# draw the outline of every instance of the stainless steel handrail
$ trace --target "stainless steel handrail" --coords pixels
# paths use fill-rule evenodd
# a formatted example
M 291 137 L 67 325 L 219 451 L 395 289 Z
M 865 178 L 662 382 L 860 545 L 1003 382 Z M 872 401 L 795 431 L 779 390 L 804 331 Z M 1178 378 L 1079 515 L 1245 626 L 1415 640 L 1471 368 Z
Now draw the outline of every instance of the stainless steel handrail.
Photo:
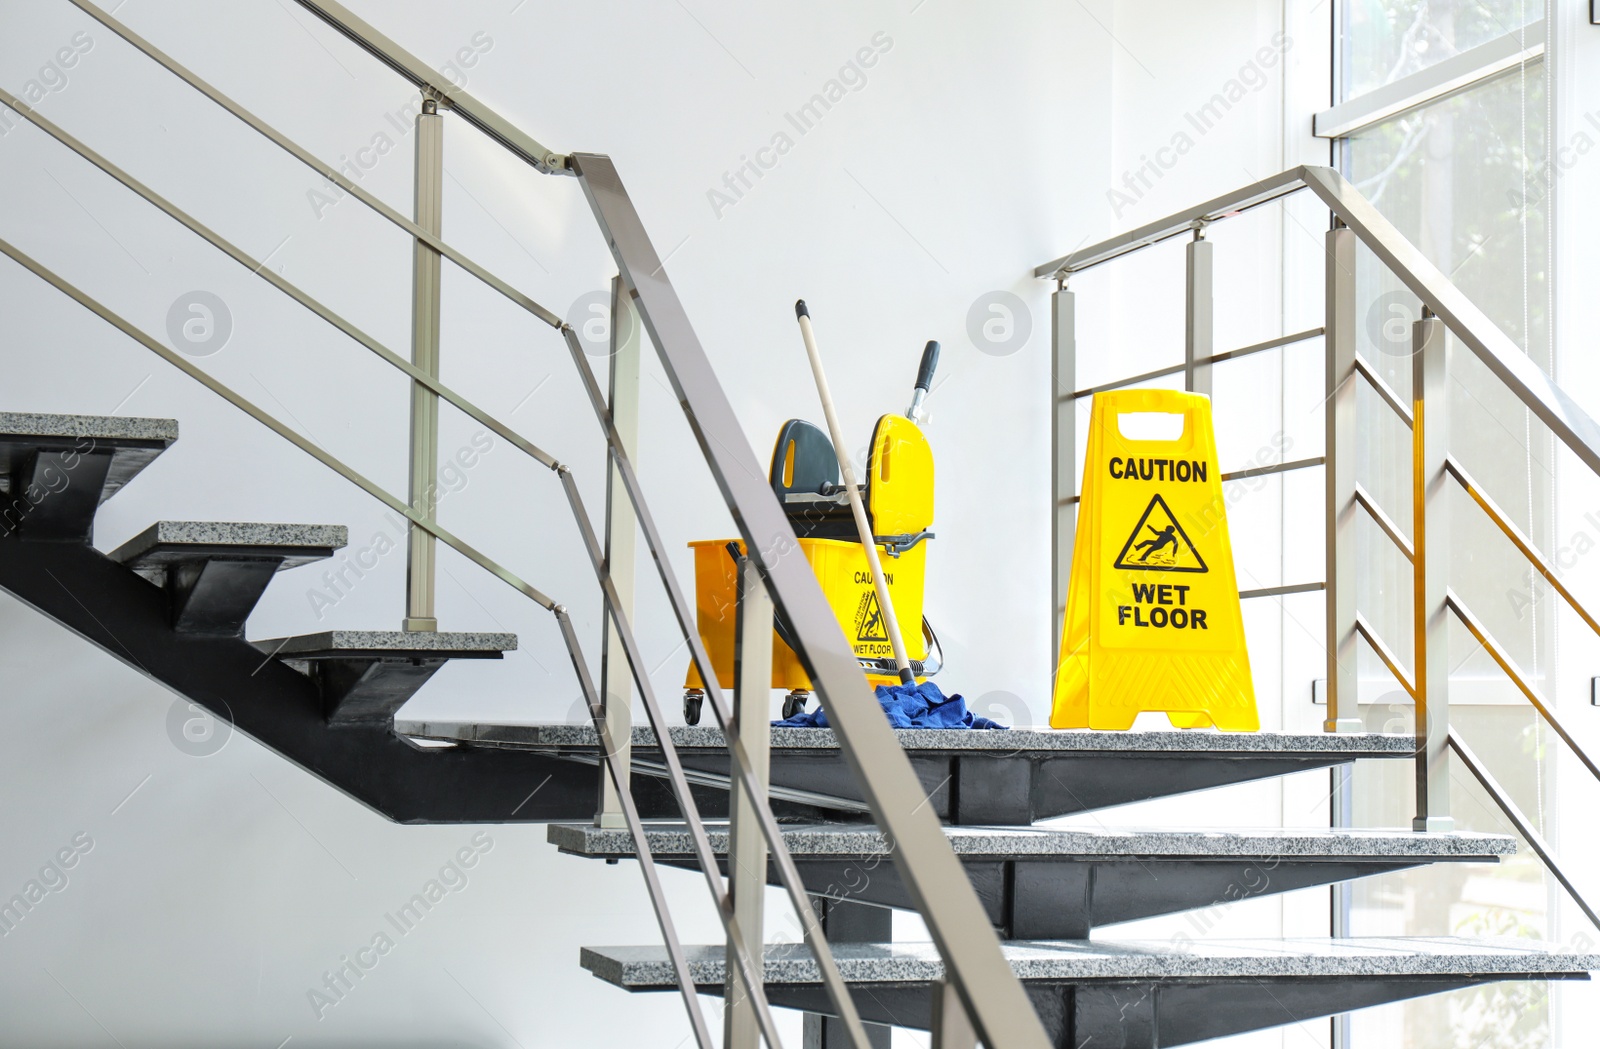
M 440 83 L 436 72 L 336 3 L 301 4 L 521 157 L 545 172 L 578 174 L 716 477 L 775 598 L 796 624 L 802 660 L 833 715 L 841 748 L 854 768 L 880 824 L 897 843 L 896 859 L 946 963 L 946 972 L 990 1046 L 1044 1047 L 1044 1034 L 966 877 L 925 798 L 806 566 L 784 555 L 796 549 L 792 530 L 768 490 L 729 482 L 755 461 L 609 159 L 596 155 L 566 158 L 545 149 L 472 97 Z M 703 837 L 705 831 L 657 703 L 570 472 L 547 454 L 381 344 L 14 97 L 0 92 L 1 101 L 177 221 L 411 378 L 559 474 L 606 597 L 606 613 L 620 633 L 687 822 Z M 410 519 L 534 598 L 556 615 L 604 745 L 612 782 L 623 793 L 602 708 L 563 607 L 521 581 L 223 385 L 184 361 L 77 289 L 6 244 L 8 255 Z M 87 0 L 72 2 L 226 110 L 434 250 L 562 332 L 592 393 L 598 388 L 571 330 L 547 310 L 354 185 Z M 710 686 L 713 710 L 724 727 L 734 776 L 752 797 L 757 797 L 748 754 L 730 720 L 687 603 L 676 583 L 603 400 L 596 403 L 616 463 L 698 666 Z M 833 1004 L 857 1045 L 865 1049 L 865 1034 L 768 805 L 755 806 L 763 835 L 794 903 Z M 697 850 L 747 987 L 756 998 L 762 1035 L 774 1046 L 779 1041 L 710 847 Z M 679 949 L 673 959 L 698 1042 L 710 1046 Z M 675 942 L 659 885 L 646 874 L 664 936 Z M 641 838 L 634 814 L 629 830 Z
M 353 43 L 425 93 L 447 100 L 461 117 L 513 154 L 546 174 L 569 174 L 567 158 L 547 148 L 374 27 L 334 0 L 296 0 L 299 4 L 338 31 Z
M 1309 188 L 1457 337 L 1592 470 L 1600 474 L 1600 426 L 1441 272 L 1338 172 L 1322 166 L 1300 166 L 1162 219 L 1134 231 L 1073 252 L 1035 269 L 1035 276 L 1046 278 L 1069 276 L 1192 230 L 1196 222 L 1207 224 L 1224 220 L 1256 207 Z
M 394 366 L 562 477 L 581 529 L 589 522 L 570 480 L 570 471 L 547 453 L 384 346 L 161 196 L 77 139 L 0 88 L 0 101 L 220 250 Z M 206 376 L 203 384 L 283 435 L 291 435 L 295 444 L 413 521 L 429 534 L 444 541 L 552 611 L 563 624 L 563 637 L 575 640 L 565 625 L 565 609 L 521 580 L 338 460 L 300 437 L 228 387 Z M 756 962 L 747 951 L 714 858 L 707 878 L 747 985 L 764 1033 L 776 1045 L 776 1028 L 756 973 Z M 7 243 L 0 250 L 142 343 L 197 377 L 205 374 L 172 355 L 150 337 Z M 691 790 L 676 759 L 676 746 L 666 737 L 662 753 L 670 753 L 669 770 L 673 790 L 687 821 L 704 829 Z M 831 952 L 818 929 L 811 945 L 827 984 L 844 1006 L 839 1008 L 848 1015 L 854 1007 L 831 959 Z M 678 973 L 697 1038 L 706 1030 L 686 964 Z M 665 896 L 652 896 L 659 920 L 671 923 Z M 657 704 L 652 711 L 652 724 L 665 736 L 665 720 Z M 769 833 L 779 842 L 775 854 L 785 847 L 774 823 Z M 817 925 L 808 903 L 799 917 Z M 636 680 L 644 673 L 640 664 L 630 660 Z M 608 772 L 616 783 L 617 772 L 608 760 Z M 582 662 L 581 652 L 570 652 L 575 664 Z M 626 623 L 616 622 L 626 637 Z M 680 949 L 674 963 L 683 962 Z M 607 743 L 607 754 L 617 752 Z
M 1306 166 L 1292 169 L 1039 266 L 1034 275 L 1062 283 L 1075 274 L 1309 188 L 1335 215 L 1335 230 L 1348 229 L 1423 302 L 1423 317 L 1414 332 L 1414 376 L 1427 375 L 1429 383 L 1441 383 L 1446 355 L 1432 348 L 1440 321 L 1464 345 L 1591 470 L 1600 475 L 1600 426 L 1476 307 L 1464 294 L 1338 173 L 1329 168 Z M 1420 474 L 1425 468 L 1453 478 L 1537 571 L 1598 636 L 1600 622 L 1559 579 L 1557 571 L 1464 468 L 1438 441 L 1438 424 L 1430 418 L 1430 432 L 1413 436 L 1415 537 L 1409 539 L 1362 486 L 1346 480 L 1348 502 L 1364 510 L 1396 548 L 1414 564 L 1417 603 L 1423 602 L 1422 579 L 1439 571 L 1442 561 L 1424 570 L 1421 551 L 1423 522 L 1431 519 L 1434 477 Z M 1437 729 L 1424 729 L 1425 696 L 1439 686 L 1418 687 L 1434 628 L 1427 614 L 1418 615 L 1418 671 L 1408 675 L 1364 615 L 1353 613 L 1353 634 L 1367 642 L 1418 707 L 1419 763 L 1420 824 L 1427 821 L 1427 775 L 1422 771 L 1434 753 Z M 1598 782 L 1600 767 L 1565 727 L 1548 704 L 1456 594 L 1445 587 L 1438 605 L 1458 618 Z M 1546 845 L 1446 722 L 1443 748 L 1456 752 L 1490 792 L 1591 920 L 1600 921 L 1573 887 Z M 1363 378 L 1405 426 L 1416 428 L 1424 406 L 1424 391 L 1416 388 L 1409 406 L 1349 343 L 1347 374 Z M 1178 365 L 1059 397 L 1059 401 L 1185 370 L 1188 365 Z M 1350 266 L 1354 254 L 1336 256 L 1330 248 L 1330 301 L 1334 290 L 1333 268 Z M 1330 362 L 1329 398 L 1342 381 Z M 1337 515 L 1330 481 L 1329 527 Z M 1430 364 L 1417 364 L 1427 347 Z M 1330 672 L 1336 657 L 1330 646 Z M 1333 313 L 1325 330 L 1333 332 Z M 1076 500 L 1057 500 L 1058 508 Z
M 266 262 L 255 258 L 41 114 L 32 109 L 1 87 L 0 102 L 107 174 L 201 238 L 384 361 L 551 470 L 559 465 L 555 459 L 505 424 L 413 364 L 273 270 Z
M 772 492 L 651 241 L 609 157 L 575 153 L 570 159 L 623 277 L 749 552 L 767 580 L 774 602 L 792 625 L 801 644 L 797 656 L 825 701 L 844 756 L 857 776 L 879 827 L 895 842 L 894 859 L 903 883 L 926 920 L 950 980 L 955 984 L 986 1046 L 1044 1048 L 1045 1032 L 1022 987 L 1001 952 L 998 937 L 877 702 L 800 548 L 792 526 Z M 725 726 L 728 714 L 709 658 L 694 626 L 693 610 L 672 578 L 667 558 L 658 553 L 656 560 L 714 710 Z M 638 486 L 618 441 L 609 438 L 612 455 L 632 493 Z M 786 860 L 777 836 L 772 855 L 782 871 Z M 635 495 L 642 527 L 648 511 Z
M 10 243 L 0 239 L 0 252 L 173 366 L 359 488 L 495 576 L 554 615 L 603 746 L 606 770 L 618 789 L 618 798 L 629 832 L 640 845 L 640 866 L 672 964 L 701 1047 L 712 1044 L 694 992 L 694 984 L 643 830 L 632 795 L 621 787 L 621 772 L 611 758 L 622 747 L 613 738 L 602 701 L 589 676 L 589 668 L 565 607 L 442 526 L 294 431 L 266 411 L 115 312 Z M 693 801 L 680 768 L 673 782 L 690 812 Z M 567 492 L 581 521 L 588 518 L 570 485 Z M 751 993 L 758 1011 L 766 1011 L 765 995 Z M 559 471 L 564 481 L 570 481 L 570 471 L 563 464 Z M 763 1016 L 763 1026 L 772 1031 L 770 1014 Z M 743 967 L 754 966 L 754 958 L 742 958 Z M 666 749 L 677 755 L 671 741 L 666 739 Z
M 423 243 L 511 301 L 552 327 L 559 328 L 564 321 L 551 311 L 469 258 L 385 203 L 335 168 L 325 163 L 177 61 L 108 12 L 88 0 L 68 0 L 124 40 L 265 138 L 411 236 Z

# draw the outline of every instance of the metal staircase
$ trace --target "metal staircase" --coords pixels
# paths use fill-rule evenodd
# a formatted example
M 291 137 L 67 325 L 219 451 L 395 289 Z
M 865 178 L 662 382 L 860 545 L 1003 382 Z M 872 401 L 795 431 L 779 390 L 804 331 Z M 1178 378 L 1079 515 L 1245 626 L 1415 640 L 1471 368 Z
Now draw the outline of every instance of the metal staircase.
M 174 420 L 0 414 L 0 587 L 391 820 L 407 823 L 543 822 L 563 852 L 610 861 L 638 860 L 657 915 L 663 946 L 588 948 L 580 964 L 628 991 L 678 990 L 700 1047 L 716 1045 L 696 992 L 729 995 L 724 1045 L 780 1044 L 771 1006 L 806 1011 L 808 1047 L 886 1046 L 889 1025 L 932 1030 L 937 1049 L 1173 1046 L 1498 980 L 1586 979 L 1600 957 L 1535 941 L 1432 938 L 1118 941 L 1116 924 L 1442 862 L 1492 863 L 1516 850 L 1514 839 L 1441 827 L 1439 761 L 1453 747 L 1492 792 L 1493 782 L 1448 729 L 1447 675 L 1405 674 L 1352 606 L 1348 536 L 1332 529 L 1327 584 L 1330 613 L 1329 733 L 892 731 L 878 710 L 804 559 L 784 556 L 796 543 L 614 165 L 603 155 L 550 152 L 335 2 L 298 1 L 423 92 L 416 221 L 389 208 L 88 0 L 71 0 L 88 16 L 414 238 L 417 304 L 410 359 L 389 349 L 12 95 L 0 102 L 410 378 L 413 394 L 412 492 L 391 494 L 3 238 L 0 254 L 219 395 L 410 522 L 406 630 L 334 631 L 260 641 L 247 638 L 249 613 L 278 573 L 331 556 L 346 540 L 340 526 L 160 521 L 108 556 L 92 546 L 95 510 L 179 439 Z M 604 391 L 569 325 L 438 238 L 436 121 L 452 112 L 546 175 L 575 177 L 617 262 L 613 317 L 638 312 L 745 543 L 740 609 L 746 638 L 766 635 L 775 603 L 837 728 L 765 730 L 771 700 L 763 683 L 722 695 L 634 470 L 637 395 L 622 382 L 640 347 L 618 346 Z M 1359 502 L 1344 451 L 1352 424 L 1345 386 L 1360 369 L 1346 340 L 1354 300 L 1334 272 L 1358 233 L 1591 466 L 1600 466 L 1600 428 L 1533 367 L 1335 173 L 1307 167 L 1040 269 L 1063 282 L 1056 299 L 1057 364 L 1072 362 L 1067 274 L 1306 187 L 1343 219 L 1330 236 L 1328 472 L 1330 522 Z M 607 446 L 611 498 L 598 528 L 583 505 L 570 468 L 439 381 L 436 326 L 441 260 L 456 265 L 551 327 L 568 347 Z M 442 399 L 551 471 L 577 522 L 608 616 L 597 678 L 564 606 L 439 524 L 429 490 Z M 514 635 L 446 633 L 432 628 L 432 550 L 442 542 L 553 615 L 592 719 L 588 727 L 394 721 L 400 706 L 451 660 L 499 658 L 518 644 Z M 1069 829 L 1033 827 L 1042 820 L 1312 770 L 1342 770 L 1358 759 L 1418 761 L 1416 830 Z M 703 680 L 717 728 L 668 725 L 632 633 L 634 540 L 643 538 Z M 1344 732 L 1337 703 L 1351 701 L 1349 655 L 1358 636 L 1372 643 L 1419 703 L 1416 734 Z M 725 927 L 727 944 L 683 947 L 661 888 L 660 866 L 700 871 Z M 1436 613 L 1470 618 L 1423 550 L 1435 501 L 1419 497 L 1415 536 L 1420 654 Z M 763 943 L 763 883 L 786 887 L 805 944 Z M 1447 468 L 1434 414 L 1419 429 L 1418 471 Z M 919 911 L 931 942 L 893 943 L 893 910 Z M 1442 360 L 1440 319 L 1419 332 L 1419 368 Z M 1196 337 L 1184 366 L 1192 381 L 1221 359 Z M 1532 825 L 1496 794 L 1543 859 L 1573 888 Z M 1072 493 L 1057 491 L 1058 523 L 1070 520 Z M 630 724 L 634 689 L 652 725 Z M 1057 431 L 1057 459 L 1072 462 L 1072 440 Z

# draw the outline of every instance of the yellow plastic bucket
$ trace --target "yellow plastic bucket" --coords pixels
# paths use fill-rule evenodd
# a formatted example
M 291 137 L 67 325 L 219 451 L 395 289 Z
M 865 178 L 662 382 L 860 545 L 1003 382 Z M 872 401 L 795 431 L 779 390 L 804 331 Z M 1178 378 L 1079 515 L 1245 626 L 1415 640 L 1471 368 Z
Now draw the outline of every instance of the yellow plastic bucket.
M 798 544 L 816 576 L 834 614 L 857 656 L 866 659 L 894 658 L 878 604 L 865 552 L 859 543 L 838 539 L 800 538 Z M 736 602 L 736 566 L 726 547 L 732 541 L 743 554 L 745 544 L 736 540 L 709 540 L 689 543 L 695 558 L 697 628 L 722 688 L 733 688 Z M 922 632 L 926 543 L 920 543 L 896 558 L 881 544 L 879 552 L 896 616 L 904 634 L 909 658 L 920 661 L 928 656 Z M 772 688 L 812 691 L 811 684 L 793 651 L 774 633 Z M 691 661 L 684 688 L 703 688 L 703 682 Z M 897 684 L 897 676 L 867 673 L 869 683 Z

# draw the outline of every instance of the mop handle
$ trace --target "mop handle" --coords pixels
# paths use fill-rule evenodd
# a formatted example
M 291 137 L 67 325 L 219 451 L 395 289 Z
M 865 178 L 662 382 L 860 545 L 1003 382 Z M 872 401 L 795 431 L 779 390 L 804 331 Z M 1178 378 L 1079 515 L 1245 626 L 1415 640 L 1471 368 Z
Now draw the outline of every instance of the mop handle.
M 940 343 L 929 340 L 925 346 L 920 363 L 911 404 L 906 413 L 906 417 L 917 423 L 921 423 L 923 402 L 932 388 L 932 381 L 938 362 L 940 351 Z
M 882 567 L 878 551 L 849 459 L 844 451 L 845 445 L 806 305 L 803 300 L 797 300 L 795 311 L 811 366 L 856 526 L 870 568 L 879 608 L 892 648 L 902 685 L 915 683 Z

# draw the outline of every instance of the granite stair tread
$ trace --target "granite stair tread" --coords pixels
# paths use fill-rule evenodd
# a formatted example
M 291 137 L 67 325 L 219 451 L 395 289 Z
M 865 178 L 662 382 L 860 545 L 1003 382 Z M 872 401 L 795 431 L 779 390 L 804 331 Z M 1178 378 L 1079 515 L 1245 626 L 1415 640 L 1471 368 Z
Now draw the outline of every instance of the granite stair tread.
M 403 658 L 413 654 L 429 658 L 500 658 L 504 652 L 516 650 L 518 642 L 516 634 L 495 632 L 434 632 L 331 630 L 309 634 L 254 642 L 259 650 L 286 659 L 352 658 L 369 655 L 375 658 Z
M 1255 830 L 1175 828 L 1075 828 L 951 826 L 945 830 L 956 855 L 992 857 L 1160 856 L 1165 857 L 1378 857 L 1491 860 L 1518 852 L 1515 837 L 1464 832 L 1421 833 L 1406 829 L 1270 828 Z M 781 831 L 793 856 L 888 856 L 892 851 L 885 836 L 874 827 L 864 825 L 784 824 Z M 624 829 L 606 829 L 587 824 L 551 824 L 547 839 L 565 852 L 596 857 L 632 856 L 635 852 L 632 834 Z M 675 822 L 651 822 L 644 827 L 653 854 L 660 858 L 694 854 L 686 826 Z M 720 855 L 728 850 L 728 824 L 711 822 L 706 829 L 713 850 Z
M 1007 730 L 895 729 L 895 737 L 927 794 L 929 806 L 943 823 L 981 826 L 1021 826 L 1076 813 L 1340 765 L 1367 758 L 1400 760 L 1413 757 L 1416 743 L 1411 734 L 1225 733 L 1207 730 L 1103 731 L 1018 728 Z M 770 797 L 805 808 L 821 820 L 869 818 L 871 810 L 831 728 L 772 728 Z M 400 721 L 394 727 L 402 736 L 451 742 L 470 747 L 524 749 L 570 761 L 594 765 L 601 749 L 592 725 L 438 719 Z M 711 726 L 672 726 L 667 731 L 693 784 L 728 790 L 728 753 L 721 730 Z M 665 775 L 656 734 L 644 725 L 632 731 L 632 767 L 640 776 Z
M 178 439 L 179 425 L 174 419 L 11 412 L 0 412 L 0 489 L 6 497 L 0 507 L 5 535 L 15 531 L 24 539 L 91 541 L 96 508 L 127 484 Z
M 86 437 L 113 440 L 144 440 L 172 442 L 178 439 L 178 423 L 176 419 L 17 412 L 0 412 L 0 440 L 17 437 L 70 438 Z
M 292 568 L 326 558 L 348 543 L 348 530 L 343 526 L 329 525 L 187 521 L 158 521 L 119 547 L 108 556 L 138 571 L 156 572 L 170 564 L 216 556 L 237 556 L 282 559 L 278 569 Z
M 170 624 L 177 633 L 242 638 L 247 620 L 277 572 L 326 559 L 347 543 L 348 533 L 343 526 L 319 525 L 189 521 L 157 521 L 107 556 L 166 590 Z
M 1022 981 L 1060 982 L 1159 979 L 1258 979 L 1274 977 L 1377 977 L 1504 974 L 1529 976 L 1578 975 L 1600 970 L 1600 954 L 1578 952 L 1544 941 L 1504 938 L 1410 937 L 1173 940 L 1003 941 L 1001 951 Z M 905 942 L 889 944 L 838 943 L 831 945 L 842 976 L 850 983 L 924 983 L 943 977 L 943 965 L 932 943 Z M 583 947 L 580 964 L 600 979 L 630 990 L 673 989 L 677 983 L 664 946 Z M 809 950 L 800 944 L 770 944 L 763 951 L 768 984 L 819 984 L 821 978 Z M 726 948 L 721 944 L 683 947 L 696 985 L 722 985 L 725 977 Z
M 1370 733 L 1226 733 L 1203 730 L 1162 730 L 1106 731 L 1017 728 L 1008 730 L 894 729 L 903 750 L 962 750 L 1010 754 L 1084 751 L 1245 754 L 1258 752 L 1411 756 L 1417 746 L 1413 735 Z M 549 749 L 598 747 L 598 736 L 592 725 L 421 720 L 396 722 L 396 730 L 406 735 L 459 742 Z M 773 750 L 837 750 L 839 744 L 832 728 L 772 728 Z M 673 726 L 668 730 L 675 746 L 686 749 L 722 749 L 726 745 L 721 730 L 713 726 Z M 652 748 L 659 746 L 653 729 L 636 725 L 631 738 L 635 747 Z
M 325 718 L 330 725 L 391 723 L 395 713 L 448 661 L 463 659 L 502 659 L 505 652 L 517 650 L 516 634 L 497 632 L 427 632 L 330 630 L 306 635 L 254 642 L 255 648 L 312 678 L 319 690 Z

